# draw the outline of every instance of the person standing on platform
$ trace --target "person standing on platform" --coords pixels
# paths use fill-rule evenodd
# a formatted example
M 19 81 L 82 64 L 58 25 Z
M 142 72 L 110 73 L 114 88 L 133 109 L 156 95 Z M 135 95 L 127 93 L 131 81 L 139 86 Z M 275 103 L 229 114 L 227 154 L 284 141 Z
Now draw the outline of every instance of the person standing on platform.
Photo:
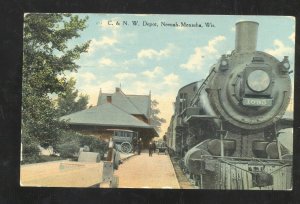
M 153 140 L 152 145 L 152 150 L 154 154 L 156 151 L 156 144 Z
M 139 138 L 137 146 L 138 155 L 140 155 L 142 147 L 142 140 L 143 139 Z
M 137 150 L 138 142 L 138 140 L 135 136 L 132 141 L 133 147 L 133 152 L 134 154 Z
M 153 142 L 150 142 L 149 145 L 149 156 L 152 157 L 153 149 L 154 145 L 153 147 Z

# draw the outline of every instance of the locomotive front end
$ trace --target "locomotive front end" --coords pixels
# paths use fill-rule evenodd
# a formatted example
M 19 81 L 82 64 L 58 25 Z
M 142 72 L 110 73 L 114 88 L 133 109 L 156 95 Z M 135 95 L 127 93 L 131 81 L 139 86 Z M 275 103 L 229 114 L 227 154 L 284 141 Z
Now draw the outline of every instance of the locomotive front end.
M 281 61 L 270 55 L 264 52 L 256 51 L 256 46 L 258 23 L 249 21 L 236 23 L 236 43 L 235 50 L 229 55 L 223 55 L 219 61 L 214 67 L 214 74 L 209 81 L 208 88 L 208 94 L 211 104 L 217 115 L 221 115 L 226 122 L 231 126 L 238 129 L 258 131 L 274 123 L 281 118 L 285 112 L 288 105 L 291 93 L 291 81 L 289 75 L 290 64 L 287 56 Z

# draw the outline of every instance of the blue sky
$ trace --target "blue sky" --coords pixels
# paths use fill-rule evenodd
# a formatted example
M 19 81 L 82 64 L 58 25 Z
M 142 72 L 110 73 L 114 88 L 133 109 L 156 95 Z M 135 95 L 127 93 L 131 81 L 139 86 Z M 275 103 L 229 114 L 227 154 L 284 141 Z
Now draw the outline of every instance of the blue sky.
M 69 47 L 91 39 L 90 47 L 87 53 L 82 54 L 81 58 L 77 62 L 81 67 L 77 73 L 66 73 L 67 76 L 76 78 L 77 82 L 76 87 L 80 92 L 90 96 L 90 104 L 96 105 L 100 88 L 105 92 L 114 92 L 115 87 L 121 86 L 124 93 L 129 94 L 149 94 L 150 89 L 153 98 L 160 103 L 161 116 L 166 119 L 167 123 L 163 125 L 161 135 L 165 132 L 173 111 L 172 103 L 175 99 L 178 89 L 187 84 L 205 78 L 210 68 L 222 54 L 229 53 L 234 49 L 235 37 L 235 23 L 244 19 L 259 22 L 257 50 L 265 51 L 281 60 L 285 55 L 289 56 L 292 67 L 294 67 L 295 21 L 294 17 L 266 16 L 224 16 L 192 15 L 144 15 L 122 14 L 79 14 L 80 17 L 89 16 L 86 29 L 80 33 L 82 37 L 70 41 Z M 171 23 L 182 22 L 203 24 L 207 22 L 214 23 L 214 27 L 191 28 L 167 27 L 161 26 L 161 22 Z M 157 26 L 143 26 L 143 22 L 152 23 L 157 23 Z M 139 26 L 133 26 L 131 21 L 138 21 Z M 123 21 L 128 23 L 122 26 Z M 118 21 L 121 25 L 115 25 Z

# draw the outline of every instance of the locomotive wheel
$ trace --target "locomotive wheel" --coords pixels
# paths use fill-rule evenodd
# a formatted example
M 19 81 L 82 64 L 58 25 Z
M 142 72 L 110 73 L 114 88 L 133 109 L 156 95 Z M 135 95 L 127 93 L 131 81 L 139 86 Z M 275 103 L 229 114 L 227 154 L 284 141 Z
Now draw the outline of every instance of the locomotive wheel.
M 131 152 L 132 148 L 132 145 L 131 144 L 127 142 L 123 142 L 121 145 L 121 150 L 123 153 L 127 153 Z

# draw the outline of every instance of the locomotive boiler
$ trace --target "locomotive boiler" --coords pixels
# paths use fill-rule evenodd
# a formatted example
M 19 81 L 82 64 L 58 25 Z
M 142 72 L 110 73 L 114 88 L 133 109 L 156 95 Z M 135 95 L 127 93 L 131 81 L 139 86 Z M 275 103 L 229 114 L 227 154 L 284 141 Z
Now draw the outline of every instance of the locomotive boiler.
M 175 104 L 175 112 L 172 118 L 167 134 L 169 148 L 179 157 L 183 168 L 200 188 L 211 189 L 275 189 L 280 190 L 292 188 L 292 157 L 289 151 L 278 141 L 278 137 L 285 124 L 292 124 L 282 122 L 282 118 L 289 104 L 291 93 L 290 64 L 287 55 L 280 61 L 270 54 L 256 50 L 258 26 L 258 22 L 244 21 L 236 23 L 236 31 L 235 48 L 230 55 L 225 54 L 212 66 L 206 79 L 189 84 L 181 88 L 178 93 Z

